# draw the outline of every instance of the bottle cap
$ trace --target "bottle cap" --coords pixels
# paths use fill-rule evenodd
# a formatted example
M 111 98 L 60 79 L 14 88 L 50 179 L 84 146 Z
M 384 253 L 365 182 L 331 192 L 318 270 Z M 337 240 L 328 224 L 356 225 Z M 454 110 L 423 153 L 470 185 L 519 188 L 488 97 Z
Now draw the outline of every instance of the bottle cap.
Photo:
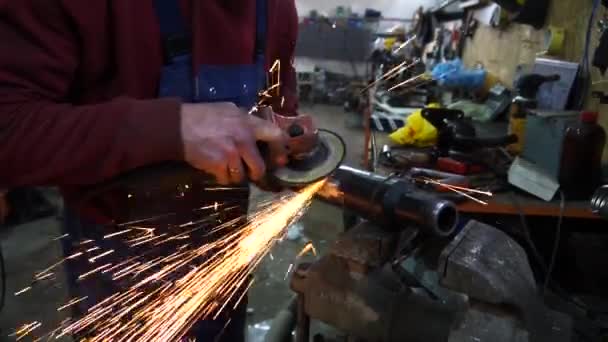
M 587 123 L 597 123 L 599 113 L 597 112 L 592 112 L 588 111 L 590 112 L 583 112 L 581 115 L 581 121 Z

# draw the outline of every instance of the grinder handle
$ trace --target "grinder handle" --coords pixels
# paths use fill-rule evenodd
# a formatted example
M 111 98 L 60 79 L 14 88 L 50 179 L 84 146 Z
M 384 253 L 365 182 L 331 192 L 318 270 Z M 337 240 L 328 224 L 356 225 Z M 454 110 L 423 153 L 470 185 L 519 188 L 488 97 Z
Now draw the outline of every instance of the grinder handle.
M 131 189 L 147 189 L 163 187 L 172 188 L 180 184 L 190 184 L 194 182 L 208 183 L 210 185 L 216 184 L 215 177 L 193 167 L 185 162 L 171 161 L 158 163 L 141 167 L 131 170 L 105 181 L 85 187 L 81 196 L 76 200 L 79 204 L 88 202 L 90 200 L 116 189 L 123 187 Z M 258 142 L 257 144 L 261 155 L 270 171 L 274 165 L 270 162 L 273 157 L 269 147 L 266 143 Z M 257 185 L 263 189 L 269 191 L 281 191 L 268 180 L 264 179 Z M 246 164 L 243 162 L 246 169 Z

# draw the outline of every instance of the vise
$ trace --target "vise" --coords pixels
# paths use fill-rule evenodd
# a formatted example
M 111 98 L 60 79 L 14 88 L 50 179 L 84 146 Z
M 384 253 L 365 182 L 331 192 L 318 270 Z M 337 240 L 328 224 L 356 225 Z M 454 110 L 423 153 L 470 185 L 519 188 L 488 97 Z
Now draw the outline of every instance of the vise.
M 412 189 L 407 182 L 342 166 L 319 194 L 320 198 L 359 212 L 366 218 L 342 234 L 323 257 L 313 263 L 298 265 L 289 285 L 297 295 L 296 342 L 309 342 L 311 318 L 335 327 L 347 336 L 349 341 L 410 341 L 414 342 L 457 341 L 569 341 L 572 333 L 571 320 L 568 316 L 549 310 L 540 298 L 525 250 L 505 233 L 493 227 L 472 220 L 463 228 L 457 231 L 458 213 L 452 204 Z

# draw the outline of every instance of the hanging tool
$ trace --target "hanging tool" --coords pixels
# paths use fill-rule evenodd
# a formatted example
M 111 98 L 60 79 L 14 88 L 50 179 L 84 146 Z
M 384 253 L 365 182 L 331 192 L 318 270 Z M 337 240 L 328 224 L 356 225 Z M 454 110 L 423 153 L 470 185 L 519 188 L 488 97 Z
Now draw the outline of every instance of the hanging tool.
M 425 108 L 422 112 L 422 116 L 438 129 L 438 138 L 436 147 L 437 163 L 438 168 L 443 171 L 459 174 L 468 174 L 482 172 L 489 165 L 481 161 L 488 160 L 485 152 L 489 149 L 507 146 L 517 141 L 517 137 L 513 135 L 509 135 L 492 137 L 479 137 L 475 129 L 470 120 L 466 119 L 462 111 L 449 109 L 435 108 Z
M 544 26 L 548 11 L 549 4 L 549 0 L 493 0 L 505 10 L 509 12 L 507 16 L 509 21 L 530 25 L 537 29 L 540 29 Z
M 594 53 L 592 64 L 596 67 L 601 71 L 603 76 L 608 68 L 608 16 L 598 22 L 598 27 L 600 35 L 600 40 L 599 45 Z M 603 5 L 606 6 L 606 4 Z

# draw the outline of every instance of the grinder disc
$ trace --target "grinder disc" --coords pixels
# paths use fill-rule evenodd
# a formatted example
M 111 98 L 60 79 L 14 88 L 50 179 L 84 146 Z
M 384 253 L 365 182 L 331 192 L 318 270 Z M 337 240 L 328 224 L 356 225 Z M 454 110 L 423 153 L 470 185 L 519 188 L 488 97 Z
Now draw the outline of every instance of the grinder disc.
M 275 170 L 273 174 L 277 181 L 281 184 L 288 187 L 295 186 L 303 186 L 320 180 L 328 176 L 339 167 L 345 157 L 346 147 L 344 142 L 340 136 L 333 132 L 326 130 L 318 129 L 318 144 L 312 152 L 305 157 L 300 159 L 292 159 L 285 167 Z

